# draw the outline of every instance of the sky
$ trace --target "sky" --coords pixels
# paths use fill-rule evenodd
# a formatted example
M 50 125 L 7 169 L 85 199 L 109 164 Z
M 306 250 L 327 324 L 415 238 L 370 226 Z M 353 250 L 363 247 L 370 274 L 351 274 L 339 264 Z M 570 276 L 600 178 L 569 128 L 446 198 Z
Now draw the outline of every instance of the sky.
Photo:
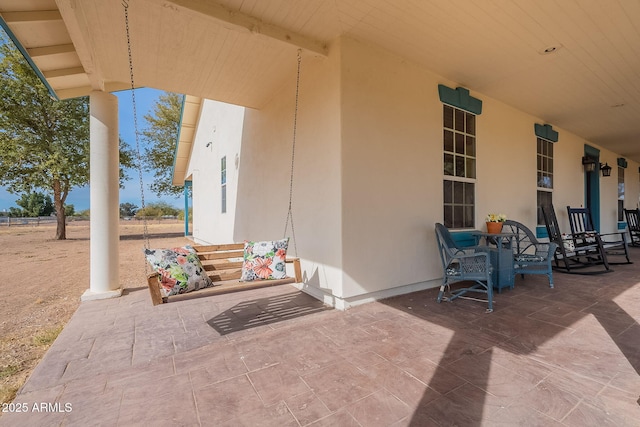
M 119 134 L 123 140 L 135 149 L 135 136 L 131 90 L 114 93 L 118 98 L 119 116 Z M 147 125 L 143 115 L 152 113 L 153 108 L 158 98 L 165 92 L 147 88 L 141 88 L 135 90 L 135 97 L 139 132 Z M 141 208 L 141 193 L 138 169 L 129 169 L 126 174 L 131 178 L 124 183 L 124 188 L 120 189 L 120 203 L 131 203 Z M 174 198 L 167 196 L 159 197 L 150 191 L 148 186 L 153 180 L 152 174 L 143 173 L 145 205 L 161 201 L 166 202 L 179 209 L 183 209 L 183 197 Z M 90 208 L 89 186 L 71 189 L 66 201 L 66 205 L 73 205 L 76 212 L 82 211 Z M 16 202 L 22 195 L 8 193 L 4 187 L 0 187 L 0 211 L 8 211 L 10 207 L 17 207 Z

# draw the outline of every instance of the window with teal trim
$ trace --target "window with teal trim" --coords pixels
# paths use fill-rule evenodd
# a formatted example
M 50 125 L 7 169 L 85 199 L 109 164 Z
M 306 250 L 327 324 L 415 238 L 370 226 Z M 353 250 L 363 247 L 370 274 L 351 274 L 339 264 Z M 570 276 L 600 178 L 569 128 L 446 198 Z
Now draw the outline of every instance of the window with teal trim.
M 625 169 L 622 167 L 618 167 L 618 221 L 620 222 L 624 221 L 624 210 L 625 188 L 625 178 L 624 173 Z
M 541 206 L 552 206 L 553 174 L 553 144 L 552 142 L 542 138 L 537 138 L 537 225 L 544 225 L 544 221 Z
M 476 146 L 476 115 L 448 105 L 443 105 L 443 154 L 444 158 L 443 167 L 444 180 L 443 184 L 444 206 L 444 225 L 449 228 L 473 228 L 475 215 Z

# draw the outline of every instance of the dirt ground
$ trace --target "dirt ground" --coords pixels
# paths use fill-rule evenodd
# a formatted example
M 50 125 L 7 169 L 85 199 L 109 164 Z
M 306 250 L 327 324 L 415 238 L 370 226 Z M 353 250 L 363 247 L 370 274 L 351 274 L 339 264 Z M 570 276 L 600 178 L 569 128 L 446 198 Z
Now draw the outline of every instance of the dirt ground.
M 70 222 L 67 228 L 67 240 L 61 241 L 54 240 L 55 226 L 22 226 L 0 227 L 0 253 L 2 277 L 0 288 L 2 295 L 0 299 L 0 403 L 10 402 L 80 304 L 80 297 L 89 287 L 89 222 Z M 144 247 L 143 224 L 135 222 L 122 221 L 120 225 L 120 282 L 123 288 L 144 286 L 146 282 L 145 258 L 142 251 Z M 184 222 L 173 220 L 169 221 L 150 221 L 147 226 L 152 248 L 181 246 L 189 242 L 184 236 Z

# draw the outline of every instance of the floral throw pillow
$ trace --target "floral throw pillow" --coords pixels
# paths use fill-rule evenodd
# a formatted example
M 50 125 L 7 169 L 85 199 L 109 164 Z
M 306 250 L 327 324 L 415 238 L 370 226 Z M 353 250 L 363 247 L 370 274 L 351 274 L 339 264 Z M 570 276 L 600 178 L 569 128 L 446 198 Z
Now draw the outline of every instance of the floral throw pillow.
M 166 249 L 145 249 L 145 256 L 154 269 L 159 273 L 159 277 L 161 293 L 162 297 L 185 293 L 204 288 L 213 286 L 213 283 L 206 273 L 201 263 L 195 250 L 190 246 Z
M 245 241 L 244 250 L 244 259 L 242 269 L 242 273 L 240 281 L 247 281 L 273 279 L 282 279 L 286 277 L 286 267 L 285 262 L 289 239 L 287 238 L 282 240 L 257 242 Z

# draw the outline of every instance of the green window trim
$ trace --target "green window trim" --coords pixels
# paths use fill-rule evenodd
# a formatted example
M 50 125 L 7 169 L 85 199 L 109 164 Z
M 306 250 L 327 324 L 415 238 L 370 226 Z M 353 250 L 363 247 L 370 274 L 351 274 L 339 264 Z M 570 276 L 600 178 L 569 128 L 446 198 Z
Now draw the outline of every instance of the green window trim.
M 482 100 L 472 97 L 468 89 L 460 87 L 453 89 L 439 83 L 438 88 L 439 97 L 441 102 L 471 113 L 479 116 L 482 112 Z
M 625 158 L 619 157 L 621 158 L 617 158 L 617 165 L 622 168 L 627 168 L 628 164 Z
M 551 142 L 558 142 L 559 135 L 557 131 L 553 130 L 552 126 L 548 124 L 544 124 L 544 125 L 535 123 L 534 126 L 535 135 L 540 138 L 545 139 Z

